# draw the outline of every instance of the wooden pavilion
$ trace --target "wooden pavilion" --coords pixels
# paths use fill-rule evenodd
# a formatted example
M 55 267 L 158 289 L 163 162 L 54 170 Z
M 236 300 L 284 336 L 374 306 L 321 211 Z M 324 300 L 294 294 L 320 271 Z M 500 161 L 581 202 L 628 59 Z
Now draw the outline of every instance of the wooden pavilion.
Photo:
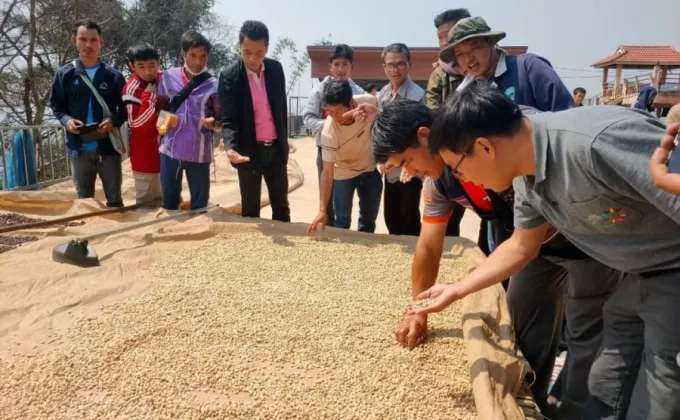
M 659 114 L 665 109 L 667 109 L 680 102 L 680 74 L 676 70 L 680 69 L 680 53 L 672 46 L 631 46 L 621 45 L 613 54 L 596 62 L 591 66 L 603 70 L 602 77 L 602 88 L 600 94 L 591 103 L 629 106 L 635 103 L 641 88 L 648 85 L 655 87 L 658 93 L 653 104 Z M 623 77 L 623 71 L 641 71 L 629 77 Z M 610 81 L 609 74 L 610 69 L 614 70 L 614 77 Z

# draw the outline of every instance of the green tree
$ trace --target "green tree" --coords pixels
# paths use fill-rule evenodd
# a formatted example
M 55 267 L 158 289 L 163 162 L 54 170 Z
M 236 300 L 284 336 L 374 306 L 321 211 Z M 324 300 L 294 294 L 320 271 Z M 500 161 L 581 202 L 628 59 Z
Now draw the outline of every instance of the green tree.
M 315 41 L 312 45 L 317 46 L 332 46 L 333 44 L 332 40 L 332 35 L 330 34 L 329 33 L 327 37 L 324 37 L 319 40 Z
M 208 66 L 213 71 L 217 71 L 232 62 L 238 55 L 233 28 L 211 12 L 214 0 L 86 0 L 0 0 L 0 119 L 6 123 L 32 125 L 42 124 L 48 115 L 47 108 L 51 83 L 57 68 L 78 56 L 71 42 L 72 25 L 75 21 L 86 18 L 97 21 L 102 28 L 104 43 L 102 59 L 127 74 L 128 73 L 126 51 L 130 46 L 142 41 L 149 42 L 159 50 L 162 66 L 167 67 L 181 64 L 180 41 L 182 33 L 190 29 L 201 31 L 212 41 L 213 49 Z
M 271 57 L 279 61 L 285 52 L 289 52 L 291 63 L 290 71 L 288 79 L 287 94 L 288 96 L 293 88 L 298 82 L 307 69 L 311 61 L 309 55 L 306 51 L 299 53 L 296 44 L 291 38 L 284 37 L 279 39 L 275 45 Z M 332 46 L 331 37 L 330 33 L 327 38 L 325 37 L 313 43 L 312 45 L 319 46 Z

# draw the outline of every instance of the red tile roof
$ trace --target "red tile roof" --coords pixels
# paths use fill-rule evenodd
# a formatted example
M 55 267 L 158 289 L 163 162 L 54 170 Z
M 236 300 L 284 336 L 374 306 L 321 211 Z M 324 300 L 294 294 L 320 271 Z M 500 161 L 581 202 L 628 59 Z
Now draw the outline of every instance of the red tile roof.
M 631 46 L 621 45 L 614 54 L 600 60 L 592 65 L 594 67 L 604 67 L 618 64 L 627 65 L 675 65 L 680 66 L 680 53 L 672 46 Z

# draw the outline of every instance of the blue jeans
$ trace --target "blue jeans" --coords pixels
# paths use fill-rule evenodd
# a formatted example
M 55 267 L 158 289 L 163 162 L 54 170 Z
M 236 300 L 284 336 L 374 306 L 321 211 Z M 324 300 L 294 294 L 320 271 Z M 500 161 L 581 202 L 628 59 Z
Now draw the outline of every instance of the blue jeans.
M 491 222 L 485 222 L 487 223 L 488 231 L 487 229 L 488 247 L 490 253 L 491 253 L 496 249 L 497 245 L 495 240 L 494 231 Z
M 161 160 L 160 177 L 162 192 L 162 208 L 169 210 L 175 210 L 179 209 L 182 187 L 183 172 L 186 171 L 187 180 L 190 192 L 190 204 L 192 210 L 204 208 L 208 205 L 210 184 L 210 163 L 181 162 L 161 153 Z
M 359 210 L 358 231 L 373 233 L 376 227 L 376 221 L 378 214 L 383 185 L 381 176 L 376 169 L 374 171 L 361 174 L 353 178 L 344 180 L 335 180 L 333 188 L 333 205 L 335 218 L 333 226 L 338 228 L 349 229 L 351 225 L 351 221 L 354 192 L 356 189 L 359 197 Z

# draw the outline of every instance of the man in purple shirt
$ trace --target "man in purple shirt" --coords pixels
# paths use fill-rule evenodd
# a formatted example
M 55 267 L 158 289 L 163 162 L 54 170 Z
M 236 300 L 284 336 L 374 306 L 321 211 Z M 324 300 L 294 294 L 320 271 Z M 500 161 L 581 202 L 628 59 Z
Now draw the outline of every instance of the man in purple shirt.
M 209 197 L 210 181 L 209 168 L 213 158 L 214 131 L 220 130 L 214 121 L 219 117 L 219 103 L 216 97 L 217 91 L 217 80 L 207 72 L 207 62 L 211 46 L 209 41 L 200 33 L 193 31 L 183 33 L 181 44 L 184 67 L 171 68 L 164 72 L 158 87 L 159 102 L 164 103 L 179 119 L 174 127 L 169 126 L 166 135 L 162 136 L 160 145 L 161 165 L 162 207 L 168 210 L 178 210 L 181 201 L 182 175 L 186 171 L 191 201 L 191 209 L 199 209 L 207 206 Z M 180 104 L 177 97 L 191 81 L 193 89 Z

